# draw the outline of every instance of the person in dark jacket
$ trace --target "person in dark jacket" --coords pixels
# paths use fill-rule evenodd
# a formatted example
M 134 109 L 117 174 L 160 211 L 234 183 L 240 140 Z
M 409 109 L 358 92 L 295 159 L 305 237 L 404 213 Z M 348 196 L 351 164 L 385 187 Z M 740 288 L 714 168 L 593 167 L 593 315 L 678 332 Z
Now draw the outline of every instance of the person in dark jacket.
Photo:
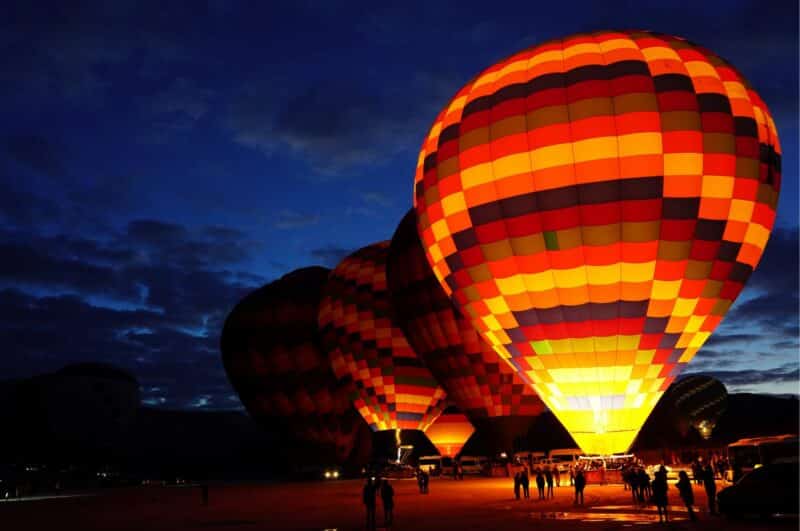
M 639 467 L 637 473 L 637 482 L 639 489 L 639 494 L 640 502 L 645 503 L 650 499 L 652 495 L 651 486 L 651 480 L 645 469 L 643 467 Z
M 530 499 L 529 482 L 529 476 L 527 467 L 525 467 L 521 473 L 520 477 L 521 485 L 523 491 L 523 495 L 525 499 Z
M 522 473 L 518 472 L 514 474 L 514 494 L 516 499 L 519 500 L 520 498 L 521 478 L 521 474 Z
M 707 464 L 704 470 L 703 481 L 706 494 L 710 514 L 716 514 L 716 485 L 714 472 L 710 464 Z
M 546 494 L 546 498 L 553 498 L 554 494 L 553 493 L 553 475 L 549 466 L 545 470 L 545 478 L 547 487 Z
M 665 467 L 662 464 L 659 469 L 655 474 L 652 484 L 652 499 L 657 508 L 659 517 L 659 522 L 667 522 L 668 520 L 667 508 L 668 504 L 668 495 L 667 472 Z
M 384 527 L 391 527 L 393 520 L 394 496 L 394 490 L 387 479 L 383 479 L 381 483 L 380 493 L 383 507 L 384 509 Z
M 584 490 L 586 483 L 586 479 L 583 471 L 580 467 L 576 471 L 574 480 L 575 496 L 575 504 L 584 505 Z
M 375 509 L 376 511 L 376 486 L 371 478 L 368 478 L 363 489 L 362 496 L 366 511 L 366 530 L 374 530 L 376 526 Z
M 687 508 L 689 517 L 691 521 L 695 521 L 696 517 L 692 507 L 694 503 L 694 499 L 692 485 L 687 473 L 684 471 L 679 471 L 679 480 L 676 485 L 683 501 Z
M 537 468 L 536 473 L 536 482 L 540 500 L 545 499 L 545 478 L 540 468 Z

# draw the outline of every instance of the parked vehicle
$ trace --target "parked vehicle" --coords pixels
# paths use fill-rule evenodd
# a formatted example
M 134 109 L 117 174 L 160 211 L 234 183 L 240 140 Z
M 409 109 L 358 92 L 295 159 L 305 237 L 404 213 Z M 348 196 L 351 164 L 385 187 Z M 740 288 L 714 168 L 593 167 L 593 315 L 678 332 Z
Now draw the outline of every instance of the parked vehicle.
M 443 457 L 438 455 L 430 455 L 428 456 L 421 456 L 418 461 L 418 465 L 419 469 L 424 471 L 433 476 L 437 476 L 442 474 L 443 466 L 443 462 L 446 458 L 450 463 L 450 474 L 452 474 L 452 458 Z
M 778 513 L 796 515 L 800 514 L 800 504 L 798 497 L 800 493 L 800 468 L 796 462 L 781 462 L 764 465 L 746 474 L 735 484 L 720 491 L 717 496 L 719 511 L 727 516 L 734 517 L 750 514 L 755 514 L 761 517 L 767 517 Z
M 483 474 L 488 467 L 489 461 L 487 457 L 481 456 L 461 456 L 460 461 L 464 474 L 470 474 L 474 475 L 479 474 Z
M 728 446 L 728 457 L 730 466 L 726 472 L 726 479 L 734 482 L 734 471 L 739 470 L 741 474 L 745 474 L 760 466 L 768 464 L 780 459 L 797 457 L 800 452 L 800 440 L 797 435 L 782 435 L 741 439 Z
M 568 472 L 570 465 L 574 466 L 577 465 L 579 459 L 583 452 L 578 448 L 567 448 L 565 449 L 557 449 L 551 450 L 548 454 L 549 462 L 551 466 L 556 466 L 560 472 Z

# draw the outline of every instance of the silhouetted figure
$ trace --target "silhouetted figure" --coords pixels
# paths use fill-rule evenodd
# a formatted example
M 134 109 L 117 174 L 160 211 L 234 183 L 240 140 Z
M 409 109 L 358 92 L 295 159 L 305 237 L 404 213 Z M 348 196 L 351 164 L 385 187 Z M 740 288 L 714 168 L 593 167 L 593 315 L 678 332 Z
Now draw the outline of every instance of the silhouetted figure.
M 529 487 L 529 476 L 527 467 L 524 467 L 522 472 L 520 472 L 520 484 L 522 489 L 523 497 L 528 500 L 530 496 Z
M 575 504 L 584 505 L 584 489 L 586 484 L 586 480 L 582 469 L 577 469 L 574 480 L 575 496 Z
M 694 499 L 692 485 L 687 473 L 683 470 L 679 472 L 679 480 L 676 485 L 683 501 L 687 508 L 689 517 L 691 521 L 695 521 L 696 517 L 693 510 Z
M 536 474 L 536 482 L 540 500 L 545 499 L 545 479 L 541 469 L 537 467 Z
M 714 471 L 710 465 L 706 465 L 703 476 L 703 480 L 710 514 L 716 514 L 716 487 Z
M 380 492 L 382 503 L 384 510 L 384 527 L 391 527 L 393 520 L 394 496 L 394 489 L 389 483 L 388 479 L 382 479 Z
M 659 522 L 668 522 L 668 517 L 667 509 L 668 503 L 668 496 L 667 492 L 668 488 L 667 479 L 667 473 L 665 467 L 662 465 L 656 473 L 652 485 L 652 494 L 653 502 L 657 507 L 659 518 Z
M 575 470 L 573 465 L 569 465 L 569 472 L 570 486 L 574 486 Z
M 376 518 L 375 514 L 376 506 L 376 487 L 371 479 L 367 479 L 364 486 L 362 496 L 366 511 L 366 529 L 373 530 L 376 528 Z
M 520 498 L 521 478 L 521 474 L 522 473 L 518 472 L 514 474 L 514 491 L 515 497 L 518 501 Z
M 423 492 L 424 494 L 428 494 L 429 490 L 429 474 L 423 470 L 422 475 L 422 482 Z
M 632 498 L 634 503 L 640 502 L 639 487 L 639 479 L 635 469 L 629 467 L 624 473 L 624 482 L 628 485 L 630 489 L 632 494 Z
M 650 476 L 649 476 L 644 468 L 640 467 L 636 473 L 637 484 L 639 489 L 639 495 L 641 503 L 646 503 L 652 497 L 651 484 Z
M 545 477 L 547 488 L 546 494 L 546 498 L 553 498 L 554 494 L 553 493 L 553 475 L 549 466 L 545 470 Z
M 558 466 L 554 466 L 554 476 L 555 486 L 558 487 L 560 486 L 560 475 L 561 477 L 560 471 Z

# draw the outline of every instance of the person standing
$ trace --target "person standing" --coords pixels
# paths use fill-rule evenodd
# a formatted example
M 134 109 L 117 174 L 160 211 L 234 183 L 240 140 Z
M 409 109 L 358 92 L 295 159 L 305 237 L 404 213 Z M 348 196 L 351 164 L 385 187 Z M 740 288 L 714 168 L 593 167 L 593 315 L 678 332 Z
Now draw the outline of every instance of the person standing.
M 575 474 L 574 482 L 575 492 L 575 504 L 584 505 L 584 489 L 586 484 L 586 480 L 582 469 L 578 468 Z
M 554 479 L 555 485 L 556 487 L 560 487 L 560 477 L 561 475 L 560 470 L 558 465 L 554 466 Z
M 376 487 L 373 483 L 372 479 L 368 477 L 363 489 L 362 496 L 366 511 L 366 530 L 372 530 L 376 529 L 376 520 L 375 516 L 376 504 Z
M 514 474 L 514 494 L 516 499 L 519 500 L 520 498 L 521 478 L 521 474 L 522 473 L 518 472 Z
M 393 521 L 394 495 L 394 490 L 387 479 L 382 479 L 380 492 L 382 503 L 384 510 L 384 527 L 390 527 Z
M 704 470 L 703 481 L 706 494 L 710 514 L 715 515 L 716 513 L 716 490 L 715 475 L 712 466 L 707 464 Z
M 574 465 L 570 464 L 572 465 L 569 465 L 569 472 L 570 486 L 574 486 L 575 470 Z
M 539 499 L 541 500 L 545 499 L 545 480 L 541 468 L 537 468 L 536 473 L 536 482 L 539 495 Z
M 522 472 L 520 476 L 521 484 L 525 500 L 530 498 L 529 485 L 529 476 L 527 467 L 525 467 Z
M 686 472 L 682 470 L 679 473 L 679 480 L 676 486 L 684 503 L 687 508 L 689 517 L 691 521 L 695 521 L 696 517 L 693 510 L 694 499 L 692 487 L 692 484 Z M 698 477 L 700 475 L 698 471 Z
M 546 498 L 550 499 L 554 497 L 553 490 L 553 484 L 554 478 L 550 467 L 549 466 L 545 468 L 545 478 L 547 487 Z
M 422 481 L 423 493 L 428 495 L 429 491 L 429 475 L 426 471 L 422 471 Z
M 656 505 L 659 517 L 659 522 L 667 522 L 668 520 L 667 508 L 668 504 L 668 494 L 667 473 L 665 468 L 662 464 L 659 469 L 655 474 L 652 484 L 652 493 L 653 503 Z

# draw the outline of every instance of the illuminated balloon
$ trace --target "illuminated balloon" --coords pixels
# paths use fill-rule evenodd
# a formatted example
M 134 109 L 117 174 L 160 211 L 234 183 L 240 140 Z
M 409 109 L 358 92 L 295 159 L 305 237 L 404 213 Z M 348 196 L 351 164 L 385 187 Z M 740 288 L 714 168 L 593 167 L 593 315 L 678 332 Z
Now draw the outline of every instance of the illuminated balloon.
M 328 353 L 335 374 L 341 379 L 355 381 L 354 404 L 373 431 L 413 429 L 425 431 L 441 413 L 445 392 L 410 346 L 394 319 L 386 282 L 386 263 L 388 252 L 388 241 L 365 247 L 345 258 L 330 274 L 320 306 L 318 320 L 324 347 Z
M 677 37 L 635 31 L 580 34 L 534 46 L 490 67 L 462 88 L 436 119 L 422 147 L 416 173 L 414 199 L 420 235 L 433 271 L 446 291 L 483 336 L 535 390 L 587 453 L 625 452 L 663 392 L 716 328 L 759 261 L 774 222 L 780 182 L 780 148 L 774 122 L 761 98 L 731 65 L 707 50 Z
M 317 327 L 317 313 L 323 287 L 327 281 L 329 270 L 321 267 L 310 267 L 297 270 L 251 293 L 238 303 L 227 318 L 222 332 L 221 345 L 224 366 L 231 382 L 250 415 L 271 430 L 278 430 L 288 437 L 319 444 L 321 454 L 327 448 L 332 449 L 337 460 L 343 463 L 352 452 L 362 420 L 351 404 L 350 395 L 354 387 L 351 381 L 336 378 L 329 364 L 327 356 L 320 348 Z
M 493 350 L 477 333 L 472 324 L 457 311 L 435 277 L 425 257 L 425 253 L 417 233 L 415 212 L 411 210 L 400 223 L 391 241 L 387 270 L 387 277 L 395 312 L 409 342 L 448 394 L 448 399 L 460 409 L 479 430 L 494 452 L 512 452 L 515 439 L 525 436 L 538 415 L 546 409 L 532 388 L 523 382 L 510 366 L 502 361 Z
M 441 456 L 454 457 L 461 452 L 463 447 L 475 431 L 474 427 L 467 417 L 456 408 L 450 407 L 445 410 L 424 433 L 434 445 Z
M 696 429 L 704 439 L 710 439 L 712 431 L 720 418 L 727 408 L 728 396 L 727 390 L 723 383 L 716 379 L 703 375 L 691 375 L 680 379 L 669 388 L 668 394 L 679 414 L 688 419 L 690 425 Z

